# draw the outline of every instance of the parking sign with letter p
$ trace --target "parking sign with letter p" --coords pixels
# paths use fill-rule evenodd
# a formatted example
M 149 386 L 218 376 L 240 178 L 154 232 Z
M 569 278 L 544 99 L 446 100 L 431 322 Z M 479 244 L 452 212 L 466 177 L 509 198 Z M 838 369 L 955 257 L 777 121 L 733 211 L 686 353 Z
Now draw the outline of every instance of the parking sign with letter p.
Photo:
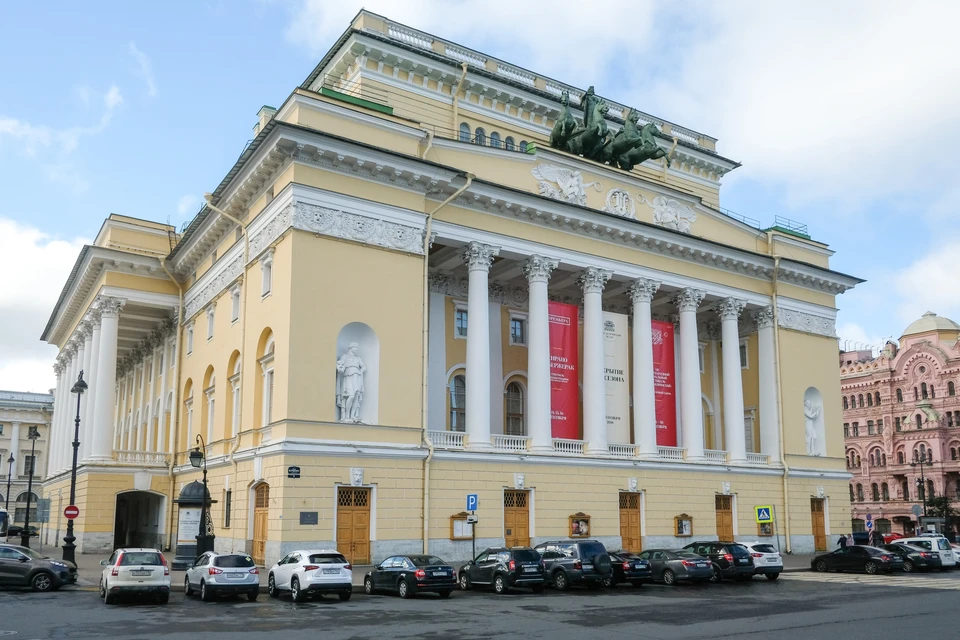
M 478 508 L 478 494 L 467 494 L 466 505 L 466 511 L 476 511 Z

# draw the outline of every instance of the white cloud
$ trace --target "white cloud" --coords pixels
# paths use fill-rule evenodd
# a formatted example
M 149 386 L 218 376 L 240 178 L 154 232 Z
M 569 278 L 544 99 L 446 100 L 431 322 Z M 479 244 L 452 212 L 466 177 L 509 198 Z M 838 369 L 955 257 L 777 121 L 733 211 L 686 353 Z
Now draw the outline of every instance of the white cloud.
M 926 311 L 933 311 L 939 315 L 960 321 L 960 280 L 957 276 L 956 260 L 960 252 L 960 240 L 943 240 L 932 246 L 930 251 L 896 274 L 892 283 L 894 292 L 899 297 L 894 303 L 894 308 L 899 319 L 904 325 L 917 319 Z
M 104 105 L 108 114 L 110 114 L 124 102 L 118 86 L 112 85 L 104 97 Z
M 131 41 L 129 44 L 129 50 L 136 60 L 139 68 L 139 74 L 143 79 L 147 86 L 147 92 L 149 97 L 156 97 L 158 92 L 156 82 L 153 73 L 150 58 L 136 47 L 135 43 Z
M 880 336 L 868 334 L 866 330 L 859 325 L 853 322 L 838 325 L 837 332 L 840 339 L 840 347 L 845 350 L 860 350 L 871 349 L 876 350 L 884 345 L 891 336 Z
M 55 305 L 63 286 L 84 243 L 81 239 L 67 241 L 53 238 L 37 229 L 0 217 L 0 272 L 18 276 L 8 278 L 0 289 L 0 388 L 18 390 L 45 391 L 54 385 L 55 377 L 52 368 L 57 349 L 40 341 L 39 335 Z
M 195 214 L 199 206 L 199 198 L 189 194 L 181 197 L 177 206 L 179 215 L 183 217 Z

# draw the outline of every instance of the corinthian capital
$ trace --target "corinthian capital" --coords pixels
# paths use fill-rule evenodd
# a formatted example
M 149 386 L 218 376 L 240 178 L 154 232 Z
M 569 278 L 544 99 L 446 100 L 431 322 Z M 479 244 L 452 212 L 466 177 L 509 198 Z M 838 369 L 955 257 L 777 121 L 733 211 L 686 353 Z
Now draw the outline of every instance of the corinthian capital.
M 772 328 L 774 319 L 772 307 L 768 306 L 756 311 L 753 316 L 758 329 Z
M 680 312 L 689 311 L 696 312 L 705 295 L 703 291 L 692 288 L 686 288 L 679 291 L 674 298 L 675 304 Z
M 495 257 L 499 254 L 500 248 L 476 242 L 471 242 L 466 247 L 462 255 L 462 259 L 469 271 L 479 270 L 488 271 Z
M 122 299 L 104 296 L 99 296 L 96 300 L 97 309 L 98 309 L 103 317 L 118 317 L 125 303 Z
M 593 267 L 589 267 L 578 277 L 578 282 L 585 294 L 592 293 L 602 293 L 606 284 L 612 275 L 611 271 L 601 269 Z
M 644 302 L 647 303 L 651 302 L 655 294 L 659 289 L 661 283 L 654 280 L 643 278 L 637 278 L 630 286 L 627 292 L 634 303 Z
M 558 264 L 557 260 L 552 259 L 537 255 L 531 255 L 529 259 L 523 264 L 523 271 L 529 282 L 548 282 L 551 276 L 553 270 L 557 268 Z
M 728 297 L 721 301 L 718 307 L 718 312 L 722 319 L 727 320 L 736 320 L 745 306 L 746 302 L 742 300 L 730 297 Z

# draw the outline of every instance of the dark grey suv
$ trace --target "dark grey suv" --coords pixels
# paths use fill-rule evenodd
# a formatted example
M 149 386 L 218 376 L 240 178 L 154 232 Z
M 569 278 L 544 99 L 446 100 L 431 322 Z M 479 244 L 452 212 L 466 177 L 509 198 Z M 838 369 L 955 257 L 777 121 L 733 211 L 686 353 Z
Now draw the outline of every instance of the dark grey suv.
M 600 587 L 612 574 L 611 559 L 602 543 L 594 540 L 560 540 L 544 542 L 535 549 L 541 554 L 545 567 L 545 579 L 558 590 L 566 590 L 571 585 L 585 585 L 589 587 Z
M 66 584 L 74 584 L 77 580 L 77 567 L 72 563 L 44 556 L 31 549 L 17 545 L 0 544 L 0 586 L 27 586 L 36 591 L 46 591 L 55 590 Z

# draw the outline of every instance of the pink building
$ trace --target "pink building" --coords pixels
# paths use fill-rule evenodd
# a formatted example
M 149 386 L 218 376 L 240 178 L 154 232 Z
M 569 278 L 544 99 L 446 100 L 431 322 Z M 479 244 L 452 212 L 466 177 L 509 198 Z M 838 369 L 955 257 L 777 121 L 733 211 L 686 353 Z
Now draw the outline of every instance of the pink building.
M 854 475 L 849 486 L 854 531 L 863 530 L 868 514 L 881 532 L 913 533 L 917 525 L 916 507 L 922 509 L 923 497 L 946 495 L 960 502 L 960 397 L 956 394 L 960 379 L 960 324 L 928 312 L 906 328 L 898 346 L 889 341 L 877 359 L 868 351 L 840 352 L 843 422 L 848 470 Z M 921 466 L 925 487 L 921 482 Z M 932 462 L 920 464 L 925 459 Z

